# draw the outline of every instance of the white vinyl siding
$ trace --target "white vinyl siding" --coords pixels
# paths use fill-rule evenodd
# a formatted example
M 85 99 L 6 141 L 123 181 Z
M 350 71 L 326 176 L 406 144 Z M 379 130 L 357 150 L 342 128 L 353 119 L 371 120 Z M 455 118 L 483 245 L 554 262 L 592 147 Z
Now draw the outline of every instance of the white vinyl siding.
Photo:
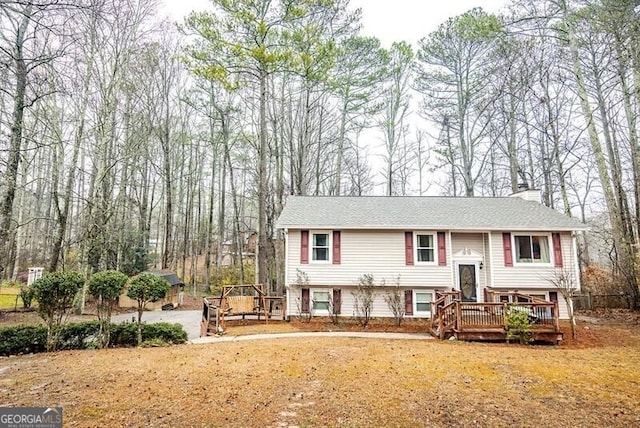
M 452 253 L 454 254 L 464 250 L 465 249 L 470 249 L 483 255 L 484 251 L 482 239 L 483 239 L 483 234 L 477 233 L 451 233 L 451 237 Z
M 523 264 L 514 263 L 513 267 L 504 267 L 504 260 L 503 238 L 501 232 L 493 232 L 491 237 L 492 249 L 494 260 L 491 267 L 493 271 L 493 287 L 502 289 L 507 288 L 516 290 L 533 289 L 549 289 L 553 285 L 549 282 L 555 276 L 558 269 L 563 269 L 572 273 L 576 279 L 579 273 L 574 272 L 575 269 L 573 261 L 575 256 L 572 250 L 572 239 L 570 233 L 561 233 L 561 244 L 564 268 L 555 268 L 552 263 L 548 264 L 535 263 Z M 519 235 L 526 235 L 529 233 L 515 233 Z M 552 247 L 549 252 L 553 252 Z
M 453 276 L 455 283 L 454 287 L 458 290 L 458 266 L 461 264 L 476 264 L 478 268 L 476 271 L 476 282 L 477 286 L 476 295 L 478 302 L 483 301 L 484 290 L 489 282 L 490 255 L 488 251 L 488 246 L 483 241 L 487 234 L 479 233 L 461 233 L 457 232 L 451 234 L 453 264 L 452 268 Z M 466 251 L 472 252 L 479 255 L 479 258 L 458 255 Z M 482 269 L 480 269 L 480 263 L 482 263 Z
M 353 286 L 333 286 L 335 287 L 323 289 L 330 293 L 335 288 L 341 288 L 341 309 L 339 317 L 352 318 L 356 317 L 355 306 L 355 299 L 353 294 L 357 289 Z M 374 295 L 372 315 L 373 318 L 392 318 L 393 314 L 384 299 L 385 294 L 393 289 L 390 287 L 381 287 L 375 291 Z M 297 287 L 289 289 L 289 299 L 287 303 L 287 315 L 292 317 L 301 316 L 300 312 L 301 304 L 301 289 Z M 405 315 L 406 318 L 420 318 L 429 317 L 429 313 L 416 312 L 416 297 L 414 292 L 414 315 Z M 323 316 L 329 316 L 328 311 L 316 310 L 312 315 Z M 322 288 L 315 287 L 310 289 L 310 299 L 312 301 L 314 292 L 322 291 Z M 417 290 L 417 292 L 424 292 L 433 295 L 434 291 L 431 289 Z M 402 288 L 400 291 L 403 296 L 406 289 Z M 313 303 L 310 301 L 310 307 Z
M 341 264 L 318 263 L 300 264 L 300 230 L 292 229 L 287 233 L 286 268 L 287 283 L 290 287 L 287 313 L 294 317 L 297 313 L 297 300 L 300 296 L 299 287 L 292 286 L 296 279 L 297 268 L 308 276 L 309 283 L 306 288 L 342 288 L 341 316 L 354 316 L 352 291 L 363 274 L 372 274 L 378 287 L 383 279 L 388 286 L 394 285 L 399 275 L 401 289 L 423 290 L 427 291 L 446 290 L 456 287 L 456 263 L 468 263 L 463 259 L 455 259 L 452 255 L 469 248 L 483 256 L 483 269 L 477 271 L 477 296 L 479 301 L 483 301 L 485 287 L 538 294 L 554 289 L 549 281 L 559 269 L 563 269 L 578 277 L 576 259 L 570 232 L 560 233 L 564 268 L 556 268 L 551 264 L 530 263 L 526 265 L 514 263 L 513 267 L 505 267 L 502 231 L 489 234 L 456 232 L 447 235 L 447 265 L 424 264 L 406 265 L 404 231 L 341 230 Z M 381 286 L 380 293 L 376 293 L 373 317 L 393 317 L 384 300 Z M 560 315 L 563 319 L 567 316 L 565 304 L 559 292 Z M 546 233 L 524 231 L 511 233 L 521 235 L 540 235 Z M 553 247 L 550 251 L 553 262 Z M 414 312 L 416 302 L 414 295 Z
M 296 268 L 307 274 L 310 286 L 322 285 L 327 286 L 338 285 L 355 286 L 362 275 L 367 274 L 372 274 L 377 285 L 382 279 L 388 284 L 394 284 L 399 275 L 401 286 L 412 287 L 439 287 L 443 289 L 450 288 L 452 283 L 450 266 L 439 266 L 431 264 L 407 266 L 405 260 L 405 246 L 404 231 L 341 231 L 341 264 L 316 263 L 300 264 L 300 230 L 289 230 L 287 238 L 288 243 L 287 254 L 287 276 L 290 284 L 294 282 L 296 277 Z

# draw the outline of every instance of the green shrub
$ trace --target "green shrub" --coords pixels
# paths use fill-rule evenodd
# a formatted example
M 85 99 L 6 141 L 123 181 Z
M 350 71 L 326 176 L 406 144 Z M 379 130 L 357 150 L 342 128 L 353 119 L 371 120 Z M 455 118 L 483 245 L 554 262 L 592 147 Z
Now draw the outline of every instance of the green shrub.
M 506 321 L 507 340 L 517 339 L 522 344 L 529 344 L 532 340 L 532 334 L 531 330 L 532 322 L 529 316 L 528 308 L 515 305 L 510 305 L 507 310 Z
M 100 327 L 100 323 L 97 321 L 87 321 L 83 322 L 70 323 L 63 325 L 59 333 L 56 348 L 61 350 L 86 349 L 89 343 L 96 341 L 99 335 Z
M 57 344 L 57 335 L 61 330 L 61 325 L 72 305 L 75 296 L 84 284 L 85 279 L 80 273 L 72 271 L 60 272 L 47 273 L 33 283 L 31 287 L 33 291 L 35 300 L 38 302 L 38 311 L 45 322 L 47 326 L 47 350 L 54 351 Z
M 175 323 L 174 324 L 163 322 L 161 323 L 145 324 L 143 328 L 143 341 L 158 339 L 170 344 L 180 344 L 187 341 L 187 333 L 181 324 Z
M 144 324 L 141 325 L 142 333 L 142 342 L 157 339 L 170 344 L 179 344 L 187 341 L 187 334 L 181 324 L 172 324 L 164 323 Z M 112 324 L 111 329 L 111 346 L 118 347 L 118 346 L 131 347 L 137 346 L 137 325 L 133 323 L 123 323 L 119 324 Z
M 23 303 L 23 306 L 25 309 L 30 308 L 35 297 L 34 291 L 31 287 L 27 286 L 21 286 L 20 289 L 19 295 Z
M 143 272 L 130 279 L 127 291 L 127 296 L 137 302 L 137 311 L 138 315 L 137 320 L 137 344 L 140 345 L 144 339 L 142 335 L 142 317 L 145 307 L 148 302 L 154 302 L 165 297 L 171 287 L 167 280 L 159 276 L 149 273 Z
M 88 291 L 96 300 L 96 304 L 98 319 L 100 323 L 100 328 L 97 339 L 100 341 L 102 347 L 107 347 L 110 340 L 111 315 L 114 307 L 117 305 L 118 299 L 128 280 L 128 278 L 124 273 L 113 270 L 105 270 L 94 274 L 89 281 Z
M 132 323 L 120 323 L 111 325 L 110 340 L 110 347 L 131 347 L 137 345 L 137 328 L 136 324 Z
M 4 356 L 43 352 L 46 350 L 47 338 L 47 327 L 43 325 L 19 325 L 0 328 L 0 355 Z M 99 321 L 87 321 L 67 324 L 61 327 L 57 335 L 56 349 L 62 350 L 85 349 L 94 349 L 101 345 L 98 341 L 100 326 Z M 143 343 L 147 346 L 153 346 L 184 343 L 187 339 L 187 333 L 180 324 L 158 323 L 154 324 L 142 324 Z M 133 347 L 137 345 L 137 325 L 132 323 L 111 324 L 111 347 Z
M 4 356 L 42 352 L 46 350 L 47 332 L 46 326 L 42 325 L 17 325 L 13 326 L 0 328 L 0 355 Z

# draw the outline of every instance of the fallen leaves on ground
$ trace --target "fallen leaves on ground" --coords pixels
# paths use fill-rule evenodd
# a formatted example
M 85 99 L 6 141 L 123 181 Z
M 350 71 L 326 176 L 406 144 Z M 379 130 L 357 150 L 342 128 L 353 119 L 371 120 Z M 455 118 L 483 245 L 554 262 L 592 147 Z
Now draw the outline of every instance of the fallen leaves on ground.
M 0 358 L 0 406 L 63 406 L 65 426 L 224 426 L 237 427 L 340 426 L 364 427 L 377 426 L 531 426 L 600 426 L 621 427 L 640 425 L 640 326 L 579 323 L 577 340 L 558 346 L 531 346 L 454 342 L 349 338 L 290 338 L 180 346 L 162 348 L 74 351 Z M 236 329 L 270 331 L 304 329 L 295 323 L 271 323 L 267 326 L 231 326 L 229 335 Z

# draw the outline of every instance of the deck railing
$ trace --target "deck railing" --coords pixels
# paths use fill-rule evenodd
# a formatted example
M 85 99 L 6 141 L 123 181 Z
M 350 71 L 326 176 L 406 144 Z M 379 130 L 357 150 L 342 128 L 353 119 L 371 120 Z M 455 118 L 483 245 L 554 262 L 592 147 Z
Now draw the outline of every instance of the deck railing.
M 285 309 L 286 301 L 285 297 L 280 296 L 209 296 L 203 298 L 203 307 L 201 323 L 201 336 L 219 332 L 221 327 L 224 327 L 225 317 L 240 315 L 244 318 L 245 315 L 251 315 L 267 322 L 271 318 L 280 319 L 284 320 L 286 315 Z
M 455 332 L 486 330 L 507 330 L 507 315 L 511 309 L 527 313 L 531 323 L 532 331 L 560 331 L 557 302 L 549 302 L 534 298 L 527 302 L 508 303 L 504 302 L 464 302 L 453 298 L 449 303 L 445 303 L 447 296 L 440 296 L 432 304 L 432 329 L 439 338 L 443 339 Z

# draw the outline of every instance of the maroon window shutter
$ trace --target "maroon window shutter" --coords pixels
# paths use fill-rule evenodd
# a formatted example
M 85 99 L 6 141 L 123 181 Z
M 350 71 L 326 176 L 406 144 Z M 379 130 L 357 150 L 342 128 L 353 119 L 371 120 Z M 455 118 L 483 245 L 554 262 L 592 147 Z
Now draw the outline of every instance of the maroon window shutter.
M 503 233 L 503 238 L 504 260 L 504 265 L 507 267 L 512 267 L 513 265 L 513 257 L 511 241 L 511 234 L 509 233 Z
M 445 233 L 443 232 L 438 232 L 437 234 L 438 248 L 438 265 L 441 266 L 446 266 L 446 244 Z
M 300 263 L 303 264 L 308 264 L 309 262 L 309 231 L 307 230 L 301 230 L 301 248 Z
M 408 315 L 413 315 L 413 291 L 411 290 L 405 290 L 405 314 Z
M 405 253 L 406 265 L 414 265 L 414 261 L 413 240 L 413 232 L 405 232 Z
M 552 236 L 554 256 L 555 267 L 563 267 L 563 262 L 561 242 L 560 234 L 558 233 L 553 233 Z
M 310 302 L 310 291 L 308 288 L 304 288 L 301 290 L 302 298 L 301 310 L 304 314 L 309 312 Z
M 340 314 L 341 312 L 341 289 L 333 289 L 333 303 L 332 301 L 333 307 L 333 314 Z
M 333 264 L 340 264 L 341 262 L 341 232 L 339 231 L 333 231 L 333 255 L 332 260 L 333 258 Z

